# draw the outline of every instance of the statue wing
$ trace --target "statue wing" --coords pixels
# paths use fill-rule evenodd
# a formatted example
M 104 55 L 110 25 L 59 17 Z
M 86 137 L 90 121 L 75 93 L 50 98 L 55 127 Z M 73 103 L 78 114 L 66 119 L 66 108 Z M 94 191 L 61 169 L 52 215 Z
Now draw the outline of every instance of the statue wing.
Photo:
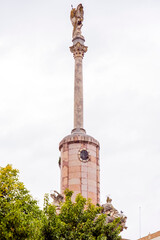
M 83 21 L 84 16 L 84 12 L 83 7 L 81 4 L 79 11 L 80 9 L 80 13 L 82 21 Z
M 73 26 L 75 25 L 76 19 L 76 9 L 74 7 L 71 11 L 70 16 L 71 21 Z

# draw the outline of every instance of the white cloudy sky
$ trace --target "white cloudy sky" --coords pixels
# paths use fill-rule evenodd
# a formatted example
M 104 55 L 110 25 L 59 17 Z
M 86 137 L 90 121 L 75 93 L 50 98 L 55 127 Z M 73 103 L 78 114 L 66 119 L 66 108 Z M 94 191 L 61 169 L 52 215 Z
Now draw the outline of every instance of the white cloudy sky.
M 106 195 L 110 195 L 116 208 L 124 211 L 128 218 L 128 230 L 122 234 L 125 238 L 136 239 L 140 236 L 139 225 L 139 207 L 141 207 L 141 236 L 160 230 L 160 94 L 160 0 L 115 0 L 83 1 L 85 16 L 83 31 L 88 49 L 84 59 L 84 119 L 86 132 L 97 139 L 101 145 L 101 203 L 105 202 Z M 63 1 L 47 0 L 0 0 L 0 165 L 4 166 L 9 163 L 20 170 L 20 177 L 35 198 L 43 205 L 43 195 L 53 189 L 59 190 L 59 171 L 58 162 L 59 154 L 58 145 L 62 138 L 70 133 L 73 127 L 73 85 L 74 63 L 73 57 L 69 50 L 71 44 L 72 27 L 69 17 L 71 5 L 77 6 L 80 2 L 76 0 Z

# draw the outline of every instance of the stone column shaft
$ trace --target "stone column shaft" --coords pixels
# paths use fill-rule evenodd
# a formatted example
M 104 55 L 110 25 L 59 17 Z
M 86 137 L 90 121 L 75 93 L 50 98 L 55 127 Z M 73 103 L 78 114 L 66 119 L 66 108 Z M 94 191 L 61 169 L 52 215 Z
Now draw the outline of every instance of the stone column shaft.
M 84 41 L 82 38 L 80 43 L 78 38 L 74 43 L 74 44 L 70 49 L 73 54 L 75 61 L 75 67 L 74 92 L 74 128 L 76 131 L 77 132 L 81 131 L 83 128 L 83 80 L 82 67 L 82 63 L 83 57 L 85 52 L 87 52 L 87 48 L 88 47 L 84 46 Z
M 83 128 L 83 82 L 82 65 L 82 57 L 76 57 L 75 60 L 75 71 L 74 88 L 74 128 L 77 129 Z

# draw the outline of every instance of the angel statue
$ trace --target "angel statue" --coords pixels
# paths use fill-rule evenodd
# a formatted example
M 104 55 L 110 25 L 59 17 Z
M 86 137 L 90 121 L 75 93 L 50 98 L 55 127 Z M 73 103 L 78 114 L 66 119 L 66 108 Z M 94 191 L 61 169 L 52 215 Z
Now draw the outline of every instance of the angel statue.
M 72 9 L 70 14 L 70 18 L 73 26 L 73 33 L 72 35 L 73 39 L 78 36 L 80 37 L 84 37 L 81 34 L 81 29 L 83 25 L 82 23 L 84 18 L 83 19 L 84 13 L 82 4 L 79 4 L 77 7 L 77 9 L 73 8 Z

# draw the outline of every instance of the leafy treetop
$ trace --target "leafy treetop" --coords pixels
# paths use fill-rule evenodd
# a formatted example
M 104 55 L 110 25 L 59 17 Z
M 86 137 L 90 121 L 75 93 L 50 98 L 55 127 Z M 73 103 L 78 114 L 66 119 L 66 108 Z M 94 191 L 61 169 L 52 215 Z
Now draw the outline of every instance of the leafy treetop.
M 17 169 L 13 169 L 11 165 L 7 165 L 6 167 L 0 169 L 0 240 L 10 240 L 14 239 L 18 240 L 29 239 L 38 239 L 36 237 L 40 235 L 39 227 L 41 226 L 42 216 L 42 212 L 39 208 L 36 202 L 29 193 L 29 192 L 25 187 L 23 183 L 19 181 L 19 172 Z
M 121 228 L 119 224 L 121 219 L 117 218 L 111 223 L 106 223 L 106 215 L 101 213 L 101 206 L 94 206 L 91 202 L 91 200 L 87 200 L 79 194 L 77 196 L 74 203 L 71 199 L 73 192 L 68 190 L 65 191 L 65 202 L 61 204 L 58 214 L 55 205 L 49 203 L 49 198 L 46 194 L 44 201 L 44 207 L 43 211 L 39 209 L 37 203 L 28 192 L 23 183 L 19 181 L 19 172 L 17 169 L 13 169 L 11 165 L 7 165 L 5 168 L 0 167 L 0 239 L 3 240 L 65 240 L 120 240 L 120 232 Z
M 66 189 L 65 194 L 65 202 L 61 206 L 59 214 L 56 213 L 56 207 L 49 203 L 47 195 L 45 198 L 44 210 L 45 212 L 46 218 L 43 225 L 43 233 L 44 239 L 50 240 L 54 239 L 54 240 L 58 239 L 62 240 L 66 239 L 70 240 L 71 239 L 76 240 L 74 239 L 87 240 L 118 240 L 122 237 L 119 236 L 121 228 L 119 225 L 120 219 L 116 219 L 111 223 L 106 224 L 106 215 L 101 213 L 101 207 L 93 205 L 90 200 L 87 200 L 79 194 L 77 196 L 74 203 L 71 199 L 73 192 Z

